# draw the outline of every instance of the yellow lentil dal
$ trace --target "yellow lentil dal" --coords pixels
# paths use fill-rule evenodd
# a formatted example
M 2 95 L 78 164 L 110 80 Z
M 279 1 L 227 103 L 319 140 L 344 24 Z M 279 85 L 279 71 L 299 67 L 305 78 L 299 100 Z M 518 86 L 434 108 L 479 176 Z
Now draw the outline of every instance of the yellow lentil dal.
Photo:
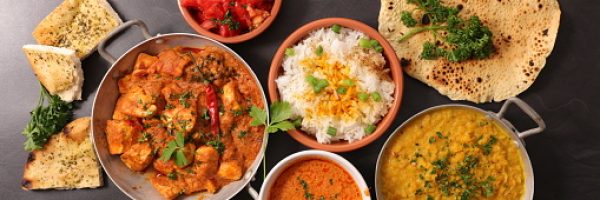
M 404 127 L 391 139 L 387 149 L 383 154 L 378 184 L 382 192 L 383 199 L 417 199 L 430 200 L 495 199 L 517 200 L 522 198 L 525 188 L 525 179 L 521 155 L 517 146 L 505 130 L 498 124 L 481 113 L 465 108 L 452 107 L 431 111 L 411 121 Z

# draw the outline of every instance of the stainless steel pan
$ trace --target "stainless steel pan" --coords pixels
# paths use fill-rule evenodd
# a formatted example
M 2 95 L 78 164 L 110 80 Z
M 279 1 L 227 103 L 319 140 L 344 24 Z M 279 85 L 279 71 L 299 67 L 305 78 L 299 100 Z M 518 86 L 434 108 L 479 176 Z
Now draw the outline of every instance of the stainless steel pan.
M 377 162 L 375 178 L 376 190 L 377 199 L 384 199 L 379 188 L 379 183 L 384 180 L 379 179 L 380 174 L 381 160 L 383 152 L 385 152 L 391 140 L 396 137 L 400 130 L 413 120 L 423 115 L 439 109 L 455 107 L 467 108 L 483 114 L 495 121 L 503 128 L 507 131 L 520 152 L 524 169 L 525 177 L 525 192 L 522 199 L 525 200 L 532 200 L 534 191 L 534 175 L 531 163 L 525 147 L 523 139 L 528 136 L 542 132 L 546 127 L 545 123 L 539 115 L 527 104 L 523 101 L 517 98 L 509 98 L 503 105 L 500 110 L 496 113 L 490 111 L 486 111 L 476 107 L 458 104 L 449 104 L 432 107 L 422 111 L 419 113 L 414 115 L 397 128 L 386 141 L 379 155 Z M 503 118 L 508 108 L 513 104 L 518 106 L 522 111 L 535 121 L 538 127 L 520 132 L 507 120 Z
M 136 45 L 127 51 L 123 55 L 116 59 L 105 50 L 106 45 L 106 41 L 102 42 L 97 49 L 103 58 L 112 63 L 112 66 L 103 78 L 94 101 L 92 113 L 92 125 L 93 129 L 91 137 L 99 160 L 108 176 L 119 189 L 132 199 L 158 199 L 162 198 L 158 192 L 154 189 L 144 174 L 137 173 L 130 170 L 122 163 L 118 156 L 109 155 L 105 132 L 106 121 L 112 118 L 112 114 L 119 94 L 117 82 L 122 77 L 131 72 L 135 61 L 139 53 L 157 54 L 164 49 L 179 46 L 193 47 L 212 46 L 216 46 L 233 55 L 244 64 L 253 77 L 261 90 L 264 91 L 257 77 L 247 63 L 237 54 L 232 50 L 224 45 L 216 41 L 200 35 L 184 33 L 174 33 L 151 36 L 145 24 L 138 20 L 132 20 L 123 24 L 114 31 L 108 36 L 107 40 L 134 25 L 140 28 L 145 38 L 145 40 Z M 220 189 L 217 193 L 212 195 L 199 193 L 183 198 L 186 199 L 199 199 L 200 196 L 207 200 L 212 199 L 219 200 L 231 198 L 243 189 L 251 180 L 254 176 L 262 160 L 268 139 L 268 134 L 264 134 L 262 149 L 251 166 L 246 172 L 241 180 L 233 182 Z M 264 92 L 262 92 L 264 106 L 268 105 L 266 99 Z

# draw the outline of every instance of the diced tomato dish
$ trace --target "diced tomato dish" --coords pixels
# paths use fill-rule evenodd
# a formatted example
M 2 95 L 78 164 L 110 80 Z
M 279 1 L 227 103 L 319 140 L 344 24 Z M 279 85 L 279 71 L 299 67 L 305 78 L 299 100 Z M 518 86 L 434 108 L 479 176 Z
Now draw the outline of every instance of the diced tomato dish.
M 273 0 L 182 0 L 180 5 L 189 9 L 192 15 L 202 28 L 206 29 L 225 37 L 230 37 L 246 33 L 260 26 L 270 15 L 270 11 L 273 5 Z

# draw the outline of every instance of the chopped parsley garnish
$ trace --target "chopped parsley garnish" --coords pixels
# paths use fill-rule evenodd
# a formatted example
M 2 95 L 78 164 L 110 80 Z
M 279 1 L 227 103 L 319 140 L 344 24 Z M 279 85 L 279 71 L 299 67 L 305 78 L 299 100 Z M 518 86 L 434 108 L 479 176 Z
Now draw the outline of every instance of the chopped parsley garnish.
M 172 172 L 167 174 L 167 177 L 172 180 L 177 180 L 177 175 L 175 171 Z
M 215 19 L 212 20 L 219 24 L 223 25 L 227 25 L 230 30 L 238 30 L 240 26 L 240 23 L 234 19 L 230 11 L 228 10 L 225 14 L 223 19 L 221 20 L 215 18 Z
M 246 136 L 247 132 L 248 131 L 241 131 L 239 132 L 237 137 L 241 139 L 242 138 Z
M 302 187 L 304 191 L 304 197 L 306 200 L 310 200 L 314 199 L 314 195 L 313 194 L 309 192 L 309 187 L 306 181 L 302 179 L 299 177 L 297 177 L 297 179 Z
M 401 14 L 401 19 L 404 25 L 408 27 L 414 27 L 417 23 L 417 21 L 412 17 L 411 13 L 407 11 L 403 11 Z
M 421 58 L 429 60 L 437 59 L 443 57 L 452 62 L 458 62 L 471 59 L 481 59 L 488 58 L 495 50 L 493 45 L 492 34 L 488 27 L 482 24 L 481 20 L 476 16 L 472 16 L 467 19 L 463 19 L 458 16 L 460 9 L 443 6 L 440 0 L 409 0 L 408 2 L 417 6 L 416 10 L 420 10 L 424 12 L 420 25 L 413 17 L 410 11 L 403 11 L 400 18 L 406 27 L 414 27 L 397 40 L 401 42 L 419 33 L 429 31 L 437 38 L 435 43 L 428 41 L 423 44 L 423 50 L 421 54 Z M 438 31 L 446 31 L 446 35 L 438 33 Z
M 191 96 L 191 93 L 188 91 L 185 92 L 179 95 L 178 100 L 180 104 L 186 108 L 189 108 L 190 106 L 190 102 L 188 102 L 188 100 Z
M 489 155 L 491 153 L 492 149 L 492 145 L 494 145 L 497 141 L 496 137 L 495 136 L 491 136 L 487 143 L 483 145 L 482 150 L 483 148 L 483 154 L 485 155 Z
M 431 144 L 435 142 L 436 141 L 435 137 L 430 137 L 428 142 Z
M 151 139 L 151 135 L 148 133 L 144 131 L 142 134 L 142 135 L 139 139 L 138 137 L 138 142 L 142 142 L 149 141 Z
M 222 135 L 218 134 L 216 139 L 206 142 L 206 145 L 213 147 L 219 154 L 221 154 L 223 153 L 225 149 L 225 145 L 224 144 L 221 140 L 221 136 Z

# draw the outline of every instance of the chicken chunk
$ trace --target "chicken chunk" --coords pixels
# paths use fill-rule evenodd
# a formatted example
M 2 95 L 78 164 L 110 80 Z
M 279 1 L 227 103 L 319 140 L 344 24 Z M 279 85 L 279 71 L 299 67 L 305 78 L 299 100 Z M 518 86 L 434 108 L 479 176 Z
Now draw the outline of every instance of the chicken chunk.
M 141 77 L 146 75 L 151 74 L 157 73 L 157 69 L 153 65 L 159 60 L 157 57 L 149 55 L 144 53 L 140 53 L 137 58 L 136 62 L 134 66 L 134 69 L 132 73 L 133 75 Z
M 225 161 L 220 164 L 217 174 L 220 177 L 224 179 L 231 180 L 238 180 L 241 178 L 242 174 L 242 169 L 240 165 L 237 161 Z
M 146 95 L 142 93 L 125 93 L 120 96 L 116 103 L 115 112 L 119 112 L 127 115 L 140 118 L 144 118 L 153 116 L 158 111 L 157 107 L 154 103 L 153 99 L 150 95 Z
M 167 176 L 162 174 L 158 174 L 158 175 L 152 177 L 150 180 L 151 183 L 158 192 L 166 199 L 173 199 L 182 194 L 185 192 L 185 182 L 181 179 L 177 179 L 173 180 L 168 177 Z
M 112 154 L 121 154 L 127 151 L 131 146 L 138 138 L 143 128 L 137 121 L 131 120 L 108 120 L 107 123 L 106 130 L 107 140 L 109 148 L 109 152 Z
M 161 73 L 168 74 L 174 77 L 178 77 L 182 76 L 184 68 L 187 65 L 191 62 L 190 56 L 181 55 L 177 53 L 176 49 L 169 49 L 161 52 L 158 56 L 158 62 L 155 62 L 153 66 L 161 72 Z
M 212 175 L 216 173 L 218 168 L 219 155 L 217 151 L 212 147 L 208 146 L 200 146 L 195 152 L 195 159 L 194 172 L 199 175 Z
M 154 156 L 153 150 L 149 142 L 142 142 L 140 143 L 136 143 L 131 146 L 124 154 L 122 154 L 120 158 L 127 167 L 135 171 L 141 172 L 150 164 Z

